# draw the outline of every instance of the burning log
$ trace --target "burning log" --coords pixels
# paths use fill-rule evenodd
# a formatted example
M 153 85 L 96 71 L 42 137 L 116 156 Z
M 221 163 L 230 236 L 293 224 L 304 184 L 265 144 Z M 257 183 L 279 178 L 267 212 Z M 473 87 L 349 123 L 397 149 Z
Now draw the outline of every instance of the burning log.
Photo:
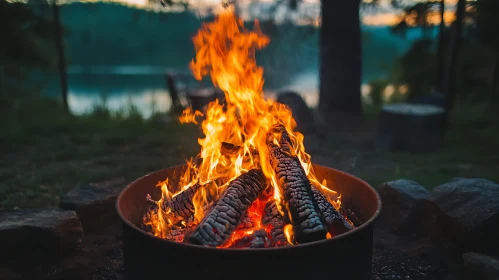
M 334 236 L 344 233 L 353 229 L 352 225 L 345 219 L 327 199 L 325 195 L 321 191 L 316 188 L 312 187 L 314 198 L 318 205 L 320 210 L 321 214 L 322 221 L 326 227 L 329 233 Z
M 168 207 L 171 208 L 171 214 L 173 225 L 183 220 L 187 220 L 189 218 L 193 215 L 195 210 L 193 205 L 192 200 L 196 191 L 200 189 L 202 185 L 196 184 L 187 189 L 175 196 L 171 199 L 167 200 L 163 203 L 162 208 L 165 209 Z M 150 210 L 157 211 L 158 203 L 157 201 L 153 200 L 149 194 L 147 194 L 146 199 L 150 206 Z
M 195 184 L 172 198 L 165 206 L 169 206 L 174 214 L 174 218 L 179 221 L 184 220 L 192 216 L 195 210 L 193 205 L 192 200 L 196 192 L 201 188 L 201 184 Z
M 265 175 L 259 170 L 254 169 L 241 175 L 230 183 L 218 200 L 213 208 L 203 219 L 189 238 L 189 242 L 200 245 L 214 246 L 213 247 L 222 245 L 239 224 L 243 215 L 251 205 L 254 200 L 261 194 L 267 185 Z
M 285 224 L 284 219 L 279 212 L 275 200 L 271 200 L 266 203 L 264 210 L 264 214 L 261 221 L 264 226 L 270 227 L 270 236 L 273 246 L 278 247 L 283 246 L 288 244 L 286 237 L 284 233 L 284 226 Z
M 351 209 L 347 209 L 343 211 L 344 215 L 345 216 L 352 222 L 355 227 L 357 227 L 363 224 L 363 221 L 358 218 L 358 217 Z
M 279 145 L 275 145 L 273 136 L 270 134 L 266 144 L 269 146 L 271 164 L 276 174 L 280 191 L 283 197 L 283 208 L 292 223 L 295 239 L 299 243 L 304 243 L 318 240 L 326 238 L 326 229 L 322 223 L 320 215 L 319 209 L 314 199 L 310 183 L 302 166 L 298 158 L 292 155 L 291 141 L 287 132 L 283 126 L 276 126 L 273 131 L 281 133 Z
M 261 248 L 270 247 L 270 241 L 268 238 L 266 231 L 262 229 L 256 231 L 249 235 L 244 236 L 244 237 L 237 240 L 229 247 L 231 248 Z

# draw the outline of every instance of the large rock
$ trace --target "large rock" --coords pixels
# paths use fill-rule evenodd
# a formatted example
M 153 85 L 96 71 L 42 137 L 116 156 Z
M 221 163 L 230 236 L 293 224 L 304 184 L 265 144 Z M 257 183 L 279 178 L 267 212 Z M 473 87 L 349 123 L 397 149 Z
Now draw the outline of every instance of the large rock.
M 47 259 L 58 257 L 74 252 L 80 247 L 83 237 L 83 230 L 79 219 L 74 211 L 65 211 L 57 209 L 48 209 L 44 210 L 32 209 L 20 209 L 0 213 L 0 260 L 10 263 L 26 263 L 39 260 L 40 258 Z
M 469 251 L 478 250 L 478 252 L 490 252 L 499 253 L 499 185 L 489 180 L 481 179 L 456 178 L 451 181 L 435 188 L 430 197 L 442 210 L 445 214 L 452 218 L 460 227 L 458 231 L 448 231 L 449 238 L 461 244 L 465 249 L 469 249 Z
M 429 191 L 418 183 L 410 180 L 401 179 L 399 180 L 391 181 L 383 184 L 379 187 L 378 191 L 381 197 L 383 205 L 382 210 L 377 225 L 392 231 L 397 231 L 400 226 L 413 210 L 418 200 L 427 198 L 429 195 Z
M 312 110 L 308 106 L 302 97 L 298 93 L 291 91 L 283 91 L 285 92 L 278 93 L 277 102 L 287 105 L 292 111 L 293 116 L 297 123 L 297 128 L 300 132 L 304 133 L 308 133 L 313 129 L 314 123 L 314 118 Z
M 123 185 L 124 179 L 120 178 L 121 179 L 99 183 L 93 183 L 76 187 L 61 197 L 60 206 L 61 209 L 76 211 L 85 231 L 92 231 L 98 229 L 116 217 L 115 202 L 121 188 L 117 186 Z
M 470 279 L 499 280 L 499 259 L 493 258 L 489 256 L 471 252 L 463 254 L 464 267 L 469 274 Z

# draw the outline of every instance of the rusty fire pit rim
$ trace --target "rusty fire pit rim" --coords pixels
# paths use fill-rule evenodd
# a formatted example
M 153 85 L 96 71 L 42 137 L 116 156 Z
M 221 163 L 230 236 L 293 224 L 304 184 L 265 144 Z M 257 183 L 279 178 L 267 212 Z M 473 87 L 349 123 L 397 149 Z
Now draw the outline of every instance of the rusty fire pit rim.
M 315 166 L 331 169 L 340 174 L 359 181 L 364 185 L 376 196 L 377 208 L 374 214 L 368 220 L 358 227 L 356 227 L 352 230 L 329 239 L 320 240 L 307 243 L 280 247 L 258 248 L 220 248 L 184 243 L 175 242 L 155 236 L 150 233 L 143 230 L 132 223 L 124 217 L 120 210 L 120 202 L 124 194 L 129 191 L 131 186 L 149 176 L 169 170 L 185 167 L 185 164 L 181 164 L 151 172 L 132 181 L 121 191 L 115 202 L 115 207 L 119 218 L 133 230 L 145 235 L 158 241 L 159 242 L 165 242 L 176 246 L 180 246 L 195 249 L 218 251 L 229 251 L 233 252 L 238 251 L 242 251 L 291 250 L 298 247 L 300 248 L 307 246 L 316 245 L 327 242 L 333 242 L 336 240 L 340 240 L 360 231 L 374 223 L 377 219 L 382 209 L 382 202 L 379 193 L 370 184 L 355 176 L 337 169 L 321 165 L 313 164 Z

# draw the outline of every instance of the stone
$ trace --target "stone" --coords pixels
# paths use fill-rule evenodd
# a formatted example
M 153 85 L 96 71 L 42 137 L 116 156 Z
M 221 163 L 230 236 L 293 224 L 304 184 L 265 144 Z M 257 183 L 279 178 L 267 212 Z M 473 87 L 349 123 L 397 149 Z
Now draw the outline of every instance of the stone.
M 298 93 L 291 91 L 286 91 L 278 93 L 277 102 L 288 106 L 291 110 L 294 118 L 297 124 L 297 130 L 303 133 L 307 133 L 313 130 L 314 124 L 314 118 L 312 110 L 308 106 L 302 97 Z
M 377 225 L 378 226 L 386 228 L 392 231 L 397 231 L 404 220 L 408 217 L 415 206 L 417 200 L 424 199 L 429 196 L 429 191 L 418 183 L 414 181 L 402 179 L 388 182 L 381 185 L 378 190 L 382 200 L 383 206 Z
M 449 237 L 456 242 L 462 244 L 465 250 L 487 253 L 499 253 L 499 218 L 499 185 L 489 180 L 472 178 L 456 178 L 445 184 L 436 187 L 430 195 L 430 200 L 434 202 L 441 208 L 443 212 L 454 220 L 459 226 L 459 231 L 453 232 L 449 232 Z
M 115 180 L 97 183 L 92 183 L 76 187 L 62 196 L 59 207 L 66 210 L 74 210 L 77 214 L 82 224 L 85 231 L 90 231 L 97 230 L 102 226 L 108 223 L 117 217 L 115 207 L 115 201 L 121 190 L 118 186 L 123 185 L 125 181 L 123 177 Z
M 83 228 L 75 212 L 56 209 L 19 209 L 0 213 L 0 262 L 4 261 L 7 263 L 27 263 L 44 259 L 57 258 L 74 252 L 79 249 L 83 239 Z
M 469 273 L 470 276 L 473 276 L 473 279 L 496 280 L 499 280 L 499 259 L 494 258 L 489 256 L 477 253 L 472 252 L 468 252 L 463 254 L 463 258 L 465 270 Z

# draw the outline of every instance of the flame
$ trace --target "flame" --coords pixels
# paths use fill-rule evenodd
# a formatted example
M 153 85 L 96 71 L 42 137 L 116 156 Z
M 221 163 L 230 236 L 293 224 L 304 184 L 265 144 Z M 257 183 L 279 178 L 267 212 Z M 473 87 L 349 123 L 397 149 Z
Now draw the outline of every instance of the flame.
M 194 209 L 194 220 L 198 222 L 204 217 L 204 207 L 216 198 L 233 179 L 253 168 L 260 168 L 268 179 L 273 189 L 272 198 L 276 200 L 279 211 L 283 214 L 283 207 L 276 176 L 270 164 L 267 142 L 269 135 L 274 138 L 273 142 L 279 146 L 280 133 L 271 130 L 273 126 L 280 124 L 286 129 L 291 140 L 291 154 L 299 159 L 311 183 L 326 193 L 329 200 L 339 209 L 340 199 L 337 193 L 328 189 L 325 182 L 319 182 L 314 173 L 310 155 L 306 153 L 303 142 L 304 136 L 295 130 L 296 124 L 289 107 L 265 98 L 262 90 L 264 82 L 263 69 L 256 64 L 255 51 L 268 45 L 271 40 L 260 31 L 259 21 L 255 21 L 253 31 L 244 28 L 243 21 L 235 16 L 233 8 L 229 7 L 212 22 L 204 24 L 193 38 L 196 53 L 195 57 L 190 63 L 190 68 L 195 78 L 199 80 L 209 75 L 214 85 L 224 92 L 225 100 L 217 100 L 209 104 L 205 114 L 198 111 L 193 111 L 189 108 L 185 110 L 180 118 L 180 122 L 198 124 L 199 118 L 204 117 L 201 125 L 204 136 L 198 140 L 201 150 L 197 158 L 202 159 L 194 164 L 193 160 L 187 162 L 187 168 L 180 181 L 175 194 L 171 194 L 172 189 L 166 183 L 161 185 L 163 196 L 161 201 L 166 201 L 180 192 L 196 184 L 211 184 L 209 188 L 203 188 L 195 194 L 193 201 Z M 260 223 L 264 202 L 259 199 L 253 204 L 248 212 L 256 226 L 248 230 L 236 230 L 229 240 L 224 246 L 228 246 L 237 239 L 263 227 Z M 156 236 L 162 236 L 171 230 L 172 224 L 155 222 L 149 222 Z M 289 242 L 294 239 L 292 227 L 289 223 L 284 229 Z M 168 212 L 158 211 L 158 215 L 152 218 L 164 218 L 168 221 Z M 222 147 L 227 144 L 235 148 L 226 153 Z
M 293 229 L 291 224 L 286 224 L 284 227 L 284 233 L 288 243 L 290 244 L 294 244 L 294 234 Z

